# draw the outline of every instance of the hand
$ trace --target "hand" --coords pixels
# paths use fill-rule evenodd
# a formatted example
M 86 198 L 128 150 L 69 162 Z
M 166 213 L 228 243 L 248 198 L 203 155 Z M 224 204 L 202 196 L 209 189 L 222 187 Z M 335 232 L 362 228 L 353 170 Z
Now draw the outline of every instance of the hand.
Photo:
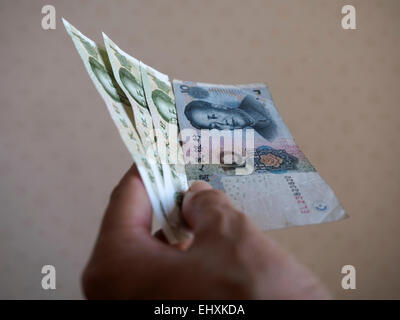
M 87 298 L 100 299 L 289 299 L 323 299 L 331 297 L 328 292 L 310 272 L 270 238 L 264 234 L 242 213 L 235 209 L 229 198 L 224 193 L 212 189 L 207 183 L 201 182 L 194 183 L 184 197 L 182 212 L 187 222 L 194 232 L 194 240 L 179 247 L 172 246 L 150 234 L 152 207 L 135 165 L 127 173 L 113 192 L 103 220 L 99 236 L 95 248 L 83 275 L 83 288 Z

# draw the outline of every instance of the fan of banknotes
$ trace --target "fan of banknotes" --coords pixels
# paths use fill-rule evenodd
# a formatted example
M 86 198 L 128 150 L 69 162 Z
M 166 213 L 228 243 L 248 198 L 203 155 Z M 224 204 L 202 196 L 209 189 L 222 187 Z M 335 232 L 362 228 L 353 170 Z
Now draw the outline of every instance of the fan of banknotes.
M 179 212 L 182 196 L 192 181 L 203 180 L 228 194 L 238 209 L 242 210 L 263 230 L 334 221 L 344 218 L 346 214 L 332 190 L 317 172 L 297 146 L 289 130 L 275 107 L 268 87 L 263 84 L 235 85 L 219 85 L 177 80 L 170 81 L 168 76 L 154 69 L 124 52 L 108 37 L 103 33 L 104 46 L 95 43 L 63 19 L 66 30 L 71 37 L 96 88 L 104 100 L 109 113 L 138 169 L 152 204 L 154 215 L 169 241 L 174 244 L 192 236 Z

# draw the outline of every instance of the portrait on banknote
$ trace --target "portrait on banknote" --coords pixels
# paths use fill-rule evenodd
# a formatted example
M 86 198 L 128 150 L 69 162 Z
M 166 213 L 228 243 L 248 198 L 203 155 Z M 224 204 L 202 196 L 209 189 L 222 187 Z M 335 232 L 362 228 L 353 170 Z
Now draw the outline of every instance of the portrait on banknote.
M 205 100 L 196 100 L 192 101 L 185 106 L 184 114 L 193 126 L 198 129 L 213 129 L 224 130 L 228 129 L 232 130 L 237 129 L 243 129 L 247 127 L 251 127 L 264 138 L 271 141 L 275 138 L 277 130 L 277 126 L 265 106 L 252 95 L 247 95 L 240 103 L 237 107 L 229 107 L 223 104 L 212 103 Z
M 163 91 L 158 89 L 157 89 L 153 91 L 152 92 L 152 99 L 159 113 L 164 120 L 168 123 L 172 122 L 175 123 L 176 121 L 176 110 L 174 101 Z
M 134 99 L 137 103 L 146 108 L 147 108 L 143 87 L 140 80 L 136 79 L 132 73 L 122 66 L 119 70 L 119 74 L 121 81 L 126 89 L 129 93 Z
M 121 100 L 121 93 L 117 89 L 113 82 L 113 78 L 109 72 L 103 64 L 99 62 L 101 52 L 88 41 L 81 36 L 81 35 L 76 32 L 72 32 L 73 35 L 76 36 L 82 46 L 85 50 L 87 54 L 88 58 L 87 59 L 93 73 L 109 96 L 114 100 L 120 102 Z
M 99 61 L 90 56 L 89 59 L 89 64 L 94 74 L 98 80 L 99 82 L 107 93 L 112 99 L 119 102 L 121 101 L 121 97 L 120 93 L 117 89 L 113 82 L 112 78 L 106 69 L 103 65 L 99 63 Z

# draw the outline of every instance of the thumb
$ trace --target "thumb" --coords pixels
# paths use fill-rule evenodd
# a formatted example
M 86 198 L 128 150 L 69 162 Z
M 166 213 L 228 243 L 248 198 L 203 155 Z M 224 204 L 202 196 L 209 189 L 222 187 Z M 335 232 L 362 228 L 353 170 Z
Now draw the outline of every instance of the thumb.
M 187 223 L 192 229 L 197 237 L 204 234 L 230 232 L 231 226 L 230 222 L 239 220 L 237 218 L 241 213 L 237 210 L 235 208 L 228 196 L 222 191 L 213 189 L 210 185 L 202 181 L 197 181 L 191 185 L 191 186 L 184 196 L 182 207 L 182 213 Z

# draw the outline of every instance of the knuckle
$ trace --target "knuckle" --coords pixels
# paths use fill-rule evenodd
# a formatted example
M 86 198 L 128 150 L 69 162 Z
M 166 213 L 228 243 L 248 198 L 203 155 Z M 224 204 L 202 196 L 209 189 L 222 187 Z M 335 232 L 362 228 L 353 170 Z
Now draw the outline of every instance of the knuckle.
M 229 220 L 229 216 L 223 211 L 219 209 L 216 209 L 209 213 L 210 220 L 212 220 L 212 223 L 210 223 L 210 231 L 221 236 L 229 236 L 230 232 L 230 228 L 228 220 Z
M 230 241 L 231 245 L 236 247 L 239 243 L 244 243 L 247 238 L 249 234 L 249 221 L 245 214 L 242 213 L 242 212 L 230 209 L 227 212 L 221 208 L 220 210 L 216 210 L 213 214 L 214 218 L 214 226 L 218 234 L 223 235 Z
M 240 240 L 243 241 L 249 233 L 250 225 L 250 223 L 248 217 L 242 212 L 238 211 L 235 215 L 233 221 L 232 220 L 233 226 L 233 228 L 235 233 Z
M 218 190 L 210 189 L 211 190 L 206 190 L 200 191 L 194 194 L 191 200 L 192 204 L 196 206 L 207 207 L 211 207 L 216 205 L 222 202 L 226 202 L 226 196 L 222 191 Z

